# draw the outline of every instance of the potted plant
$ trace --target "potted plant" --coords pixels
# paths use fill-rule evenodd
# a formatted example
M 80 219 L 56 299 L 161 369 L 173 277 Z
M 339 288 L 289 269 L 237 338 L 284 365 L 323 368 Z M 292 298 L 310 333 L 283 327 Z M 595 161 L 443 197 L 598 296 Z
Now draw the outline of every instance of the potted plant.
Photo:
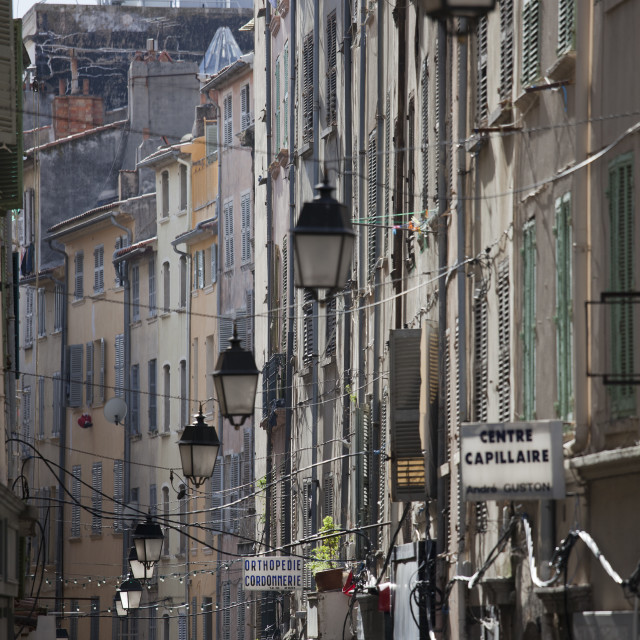
M 338 554 L 339 550 L 339 540 L 338 536 L 333 536 L 322 539 L 322 544 L 312 550 L 311 554 L 315 559 L 309 562 L 308 566 L 314 577 L 318 591 L 323 591 L 335 589 L 341 589 L 343 585 L 343 571 L 339 564 Z M 323 525 L 318 532 L 319 536 L 335 533 L 339 530 L 335 525 L 332 517 L 328 516 L 323 519 Z

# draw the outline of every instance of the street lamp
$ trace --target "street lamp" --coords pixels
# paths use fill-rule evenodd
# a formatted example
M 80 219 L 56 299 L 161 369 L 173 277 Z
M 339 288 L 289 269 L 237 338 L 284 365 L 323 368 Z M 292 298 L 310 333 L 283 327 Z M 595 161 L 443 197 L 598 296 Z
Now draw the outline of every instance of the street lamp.
M 139 580 L 147 580 L 152 578 L 154 572 L 155 564 L 152 564 L 148 567 L 142 562 L 138 560 L 137 550 L 135 546 L 132 546 L 129 553 L 128 559 L 133 577 Z
M 435 18 L 460 17 L 479 17 L 494 9 L 495 4 L 495 0 L 420 0 L 428 16 Z
M 119 594 L 123 609 L 127 611 L 133 609 L 139 608 L 142 592 L 142 587 L 139 581 L 129 577 L 120 586 Z
M 240 348 L 240 341 L 237 336 L 237 328 L 234 322 L 233 335 L 229 340 L 230 346 L 219 355 L 213 377 L 222 415 L 229 420 L 235 428 L 240 427 L 248 417 L 253 416 L 259 372 L 253 356 L 250 351 Z
M 178 443 L 182 464 L 183 476 L 192 482 L 196 488 L 202 485 L 206 479 L 210 478 L 213 474 L 217 457 L 221 444 L 215 428 L 206 424 L 202 410 L 202 404 L 198 413 L 195 417 L 194 424 L 186 426 Z
M 148 515 L 145 522 L 138 524 L 133 535 L 133 539 L 137 556 L 137 560 L 143 564 L 149 570 L 153 564 L 159 561 L 163 546 L 164 538 L 160 525 L 152 521 L 151 515 Z
M 120 593 L 120 589 L 116 589 L 116 595 L 114 601 L 116 612 L 119 617 L 127 616 L 127 610 L 124 609 L 122 602 Z
M 331 293 L 344 286 L 348 278 L 356 235 L 352 228 L 348 208 L 330 195 L 333 190 L 326 181 L 316 186 L 317 194 L 312 201 L 304 204 L 295 227 L 291 230 L 294 248 L 294 283 L 296 287 L 310 289 L 315 296 L 318 289 L 329 289 Z

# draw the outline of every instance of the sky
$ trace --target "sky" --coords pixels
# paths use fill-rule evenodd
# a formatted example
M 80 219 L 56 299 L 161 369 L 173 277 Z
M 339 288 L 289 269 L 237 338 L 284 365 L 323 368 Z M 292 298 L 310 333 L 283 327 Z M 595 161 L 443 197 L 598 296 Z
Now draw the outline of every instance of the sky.
M 13 18 L 22 18 L 31 6 L 35 4 L 34 0 L 13 0 Z M 47 4 L 97 4 L 97 2 L 90 2 L 86 1 L 80 2 L 74 2 L 71 0 L 47 0 Z

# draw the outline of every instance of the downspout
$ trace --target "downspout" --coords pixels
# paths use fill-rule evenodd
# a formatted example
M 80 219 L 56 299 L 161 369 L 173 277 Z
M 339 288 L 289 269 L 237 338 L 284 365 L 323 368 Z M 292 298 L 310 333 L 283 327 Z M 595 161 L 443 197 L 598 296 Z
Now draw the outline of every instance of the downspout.
M 343 458 L 341 462 L 341 523 L 343 527 L 347 527 L 349 522 L 349 454 L 351 450 L 350 443 L 350 414 L 351 406 L 350 395 L 346 388 L 352 385 L 351 366 L 351 342 L 352 298 L 350 288 L 344 295 L 344 334 L 343 367 L 344 374 L 342 448 Z M 352 110 L 352 44 L 351 29 L 352 31 L 350 3 L 343 3 L 344 53 L 344 103 L 345 107 L 344 120 L 345 130 L 348 134 L 344 136 L 345 150 L 345 160 L 344 203 L 352 213 L 353 195 L 353 179 Z
M 288 272 L 286 276 L 288 284 L 286 306 L 286 316 L 287 338 L 285 372 L 286 387 L 285 396 L 285 434 L 284 438 L 285 454 L 285 472 L 284 491 L 286 496 L 292 496 L 291 463 L 291 446 L 293 411 L 292 405 L 293 401 L 292 386 L 293 378 L 293 365 L 291 357 L 293 352 L 293 328 L 294 316 L 293 307 L 295 299 L 293 281 L 293 244 L 289 235 L 288 244 Z M 289 81 L 288 118 L 289 130 L 288 134 L 289 144 L 289 228 L 293 228 L 295 219 L 295 166 L 294 162 L 295 132 L 295 101 L 291 97 L 291 88 L 296 86 L 295 54 L 296 50 L 296 23 L 297 5 L 296 0 L 292 0 L 290 4 L 289 69 Z M 285 509 L 285 543 L 290 542 L 293 536 L 291 524 L 291 509 Z M 271 122 L 267 117 L 267 149 L 270 150 L 271 132 Z M 271 208 L 272 204 L 270 198 L 267 204 L 268 214 L 272 216 Z M 267 74 L 267 82 L 270 90 L 270 72 Z M 271 90 L 267 94 L 267 100 L 271 100 Z M 268 218 L 268 223 L 272 223 L 272 218 Z M 270 66 L 270 57 L 266 63 Z
M 380 451 L 380 387 L 379 378 L 381 354 L 380 331 L 381 306 L 380 302 L 382 271 L 380 263 L 381 259 L 382 229 L 379 225 L 383 218 L 383 199 L 380 195 L 376 200 L 375 257 L 374 292 L 373 379 L 373 409 L 372 413 L 373 433 L 373 451 Z M 385 85 L 384 78 L 384 41 L 383 0 L 377 0 L 377 65 L 376 146 L 377 151 L 376 166 L 376 174 L 378 183 L 382 182 L 381 178 L 384 174 L 383 155 L 380 151 L 384 140 L 383 95 Z M 377 488 L 371 516 L 371 523 L 378 521 L 380 500 L 379 489 L 379 482 L 380 466 L 385 464 L 381 451 L 378 456 L 377 475 L 375 482 Z M 377 533 L 374 528 L 369 534 L 373 539 L 377 539 Z
M 466 253 L 466 207 L 467 199 L 463 197 L 466 192 L 466 150 L 463 142 L 466 138 L 467 113 L 468 33 L 468 20 L 462 17 L 459 22 L 458 54 L 459 58 L 458 71 L 458 115 L 457 136 L 458 140 L 457 211 L 457 257 L 458 263 L 457 274 L 458 346 L 458 372 L 460 415 L 460 423 L 469 421 L 467 389 L 467 309 L 466 270 L 464 264 Z M 457 574 L 463 575 L 464 556 L 466 531 L 466 501 L 460 500 L 458 506 L 459 538 L 457 560 Z M 458 617 L 459 639 L 464 640 L 467 636 L 466 610 L 467 590 L 465 587 L 458 590 Z M 461 465 L 458 465 L 457 483 L 461 486 Z
M 46 240 L 51 251 L 58 253 L 63 257 L 64 265 L 63 299 L 65 302 L 62 306 L 62 319 L 60 365 L 61 382 L 60 387 L 59 410 L 60 414 L 59 453 L 58 464 L 61 469 L 66 469 L 66 408 L 65 404 L 64 381 L 66 377 L 66 353 L 68 334 L 67 319 L 68 265 L 68 256 L 66 252 L 54 246 L 51 239 Z M 61 478 L 58 483 L 58 515 L 56 541 L 56 611 L 61 611 L 64 600 L 64 528 L 65 516 L 64 512 L 66 495 L 64 482 Z
M 125 259 L 118 265 L 116 253 L 114 251 L 113 260 L 124 288 L 124 313 L 123 317 L 124 331 L 124 390 L 127 406 L 131 407 L 130 386 L 130 286 L 128 272 L 128 263 Z M 124 489 L 125 503 L 129 504 L 130 496 L 130 459 L 131 455 L 130 430 L 130 419 L 125 416 L 124 429 Z M 122 561 L 123 575 L 128 574 L 128 555 L 130 531 L 125 527 L 123 533 Z M 117 222 L 113 214 L 109 218 L 112 225 L 124 231 L 127 235 L 128 245 L 132 245 L 132 232 L 126 227 Z
M 312 390 L 312 405 L 311 409 L 312 425 L 312 479 L 313 495 L 317 497 L 319 488 L 317 465 L 318 451 L 318 403 L 319 399 L 318 390 L 319 379 L 318 362 L 319 358 L 318 349 L 318 303 L 315 299 L 312 304 L 312 374 L 311 378 Z M 319 137 L 319 55 L 320 49 L 319 45 L 320 31 L 320 7 L 319 0 L 313 0 L 313 13 L 314 17 L 313 26 L 313 158 L 312 176 L 314 189 L 319 182 L 320 142 Z M 312 534 L 316 534 L 318 530 L 318 500 L 314 498 L 314 503 L 311 512 L 311 524 Z
M 446 304 L 447 231 L 445 214 L 448 206 L 446 169 L 447 163 L 446 128 L 446 98 L 447 20 L 440 19 L 437 26 L 437 89 L 440 102 L 438 106 L 438 142 L 440 153 L 439 164 L 437 168 L 438 202 L 437 246 L 438 250 L 438 333 L 439 355 L 438 413 L 437 442 L 437 513 L 441 515 L 446 507 L 445 482 L 439 470 L 446 461 L 447 444 L 446 439 L 446 421 L 445 354 L 447 345 L 446 332 L 447 309 Z M 445 546 L 447 535 L 444 518 L 437 517 L 436 555 L 437 560 L 436 571 L 436 587 L 444 590 L 447 568 L 445 556 L 446 551 Z M 439 626 L 445 623 L 444 617 Z

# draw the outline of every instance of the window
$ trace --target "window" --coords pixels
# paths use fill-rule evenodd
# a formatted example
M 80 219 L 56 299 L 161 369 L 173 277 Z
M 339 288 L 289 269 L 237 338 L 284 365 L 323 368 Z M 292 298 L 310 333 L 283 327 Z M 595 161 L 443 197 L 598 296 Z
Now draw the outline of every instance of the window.
M 245 640 L 245 630 L 246 608 L 244 604 L 245 600 L 245 593 L 242 584 L 238 584 L 237 589 L 237 597 L 236 601 L 237 611 L 237 640 Z
M 139 410 L 140 396 L 140 386 L 139 365 L 135 364 L 131 366 L 130 377 L 130 401 L 131 405 L 130 410 L 130 430 L 133 435 L 138 435 L 140 432 L 140 422 L 139 418 L 140 414 Z
M 323 490 L 324 494 L 323 515 L 325 517 L 334 517 L 334 479 L 331 472 L 326 472 L 324 475 Z
M 163 290 L 164 294 L 163 307 L 163 313 L 170 313 L 170 262 L 163 262 Z
M 74 260 L 75 264 L 75 283 L 74 296 L 75 300 L 79 300 L 83 298 L 84 294 L 83 273 L 83 263 L 84 265 L 83 257 L 84 259 L 83 252 L 76 252 Z
M 170 640 L 170 619 L 168 615 L 167 614 L 163 614 L 163 640 Z
M 80 537 L 80 519 L 81 483 L 81 465 L 73 465 L 71 482 L 72 486 L 71 491 L 72 495 L 71 520 L 71 537 Z
M 35 293 L 35 288 L 27 285 L 24 289 L 26 299 L 25 310 L 24 346 L 26 348 L 33 346 L 33 329 L 34 315 Z
M 314 353 L 314 335 L 313 298 L 309 290 L 305 288 L 303 298 L 303 362 L 305 366 L 309 365 L 311 363 Z
M 46 290 L 42 287 L 38 289 L 38 337 L 46 337 Z
M 288 146 L 288 122 L 289 82 L 289 52 L 288 41 L 284 44 L 283 57 L 283 102 L 282 106 L 283 118 L 282 147 L 287 148 Z
M 105 401 L 105 368 L 106 344 L 103 338 L 94 341 L 95 349 L 95 355 L 93 359 L 95 364 L 95 373 L 93 377 L 94 383 L 94 398 L 95 404 L 103 404 Z
M 187 635 L 187 617 L 185 611 L 181 610 L 178 615 L 178 636 L 177 640 L 188 640 Z
M 191 640 L 198 640 L 198 636 L 197 632 L 198 628 L 198 617 L 199 615 L 197 609 L 197 597 L 193 596 L 191 600 L 191 606 L 190 610 L 191 616 Z
M 251 197 L 250 193 L 245 193 L 241 199 L 241 212 L 242 216 L 241 239 L 242 263 L 245 264 L 250 263 L 252 258 L 251 235 Z
M 156 609 L 152 608 L 148 610 L 148 640 L 157 640 L 157 624 Z
M 48 413 L 45 403 L 45 378 L 41 376 L 38 379 L 38 438 L 44 438 L 45 432 L 45 414 Z
M 163 504 L 163 517 L 165 524 L 164 534 L 163 551 L 163 556 L 168 556 L 170 552 L 169 544 L 170 530 L 169 526 L 170 516 L 170 511 L 169 490 L 166 486 L 162 488 Z
M 94 401 L 94 343 L 89 341 L 86 345 L 86 376 L 85 380 L 86 392 L 86 406 L 92 406 Z
M 610 219 L 610 291 L 615 292 L 628 292 L 634 290 L 634 217 L 633 158 L 630 153 L 619 157 L 609 165 L 609 187 L 608 191 Z M 623 378 L 631 375 L 634 371 L 635 338 L 634 319 L 634 304 L 616 299 L 611 306 L 611 366 L 613 377 Z M 614 418 L 628 417 L 635 414 L 636 406 L 636 390 L 634 386 L 621 384 L 609 385 Z
M 180 164 L 179 170 L 180 176 L 180 211 L 186 211 L 188 206 L 188 169 L 186 165 Z
M 429 181 L 430 177 L 429 148 L 429 125 L 430 121 L 429 102 L 429 69 L 426 57 L 422 64 L 421 83 L 421 97 L 422 157 L 422 206 L 425 216 L 428 216 L 429 202 Z M 387 93 L 385 128 L 386 153 L 385 158 L 385 215 L 389 216 L 389 195 L 392 178 L 389 170 L 390 166 L 391 146 L 391 113 L 390 94 Z M 388 224 L 388 219 L 384 224 Z
M 181 427 L 190 423 L 189 416 L 188 395 L 187 382 L 186 361 L 182 359 L 179 364 L 180 370 L 180 413 Z
M 243 131 L 249 127 L 251 123 L 250 102 L 250 89 L 249 84 L 246 84 L 241 87 L 240 93 L 241 107 L 241 130 Z
M 24 386 L 22 392 L 22 400 L 21 404 L 22 412 L 22 429 L 23 439 L 29 443 L 33 443 L 32 420 L 32 395 L 30 386 Z M 24 446 L 23 452 L 25 456 L 32 456 L 32 450 L 28 447 Z
M 96 535 L 102 533 L 102 462 L 95 462 L 92 466 L 92 534 Z
M 368 180 L 367 184 L 368 202 L 368 245 L 367 262 L 368 274 L 370 278 L 374 275 L 376 264 L 376 257 L 377 249 L 376 245 L 377 227 L 377 144 L 375 133 L 372 133 L 369 139 L 368 160 Z
M 118 459 L 114 460 L 113 469 L 113 473 L 114 487 L 113 491 L 114 495 L 114 518 L 113 533 L 119 533 L 123 531 L 123 523 L 122 516 L 123 512 L 124 490 L 124 469 L 123 460 Z
M 232 145 L 233 139 L 233 123 L 232 100 L 232 94 L 227 94 L 223 100 L 223 142 L 224 146 L 229 147 Z
M 167 218 L 169 215 L 169 174 L 166 170 L 161 173 L 161 193 L 162 197 L 161 204 L 161 214 L 162 218 Z
M 82 405 L 83 383 L 83 344 L 68 345 L 68 361 L 69 365 L 68 376 L 68 391 L 67 406 L 72 407 L 79 407 Z
M 124 287 L 124 278 L 127 268 L 125 263 L 119 263 L 115 268 L 115 283 L 116 287 Z M 116 253 L 120 250 L 129 246 L 129 239 L 127 235 L 116 237 L 115 248 Z
M 132 317 L 133 322 L 136 322 L 140 320 L 140 288 L 139 265 L 133 265 L 131 273 Z
M 148 264 L 148 280 L 149 306 L 148 313 L 150 317 L 155 317 L 157 313 L 156 302 L 156 289 L 155 266 L 155 262 L 151 259 Z
M 204 596 L 203 599 L 203 640 L 213 640 L 213 616 L 212 611 L 213 605 L 212 598 Z
M 70 640 L 78 640 L 78 616 L 73 614 L 70 618 Z M 72 612 L 76 613 L 80 611 L 79 606 L 78 600 L 73 599 L 70 604 Z
M 326 92 L 326 123 L 328 127 L 337 124 L 337 26 L 336 9 L 327 15 L 326 32 L 326 75 L 327 79 Z
M 522 19 L 522 86 L 528 86 L 537 80 L 540 72 L 540 0 L 524 0 Z
M 327 304 L 325 308 L 326 309 L 325 340 L 325 357 L 334 356 L 336 352 L 336 331 L 337 327 L 336 318 L 336 297 L 332 296 L 331 300 Z
M 215 465 L 211 483 L 211 527 L 217 531 L 221 531 L 224 525 L 223 518 L 223 511 L 224 497 L 223 493 L 224 471 L 224 463 L 221 457 Z
M 558 5 L 558 54 L 562 54 L 575 48 L 575 0 L 559 0 Z
M 218 263 L 218 247 L 216 242 L 211 244 L 210 253 L 210 265 L 211 273 L 210 271 L 211 279 L 211 285 L 217 281 Z
M 94 249 L 94 293 L 99 293 L 104 291 L 104 246 L 100 245 Z
M 232 268 L 234 264 L 234 248 L 233 225 L 233 201 L 226 202 L 223 207 L 224 225 L 224 235 L 225 257 L 225 270 L 228 270 Z
M 281 133 L 281 107 L 280 76 L 280 56 L 278 56 L 275 63 L 275 68 L 274 81 L 275 85 L 274 89 L 275 93 L 275 114 L 274 112 L 275 126 L 275 137 L 274 154 L 277 155 L 280 149 Z
M 207 164 L 217 161 L 218 145 L 218 123 L 214 121 L 215 122 L 205 122 L 205 133 L 206 155 Z
M 58 437 L 60 433 L 61 418 L 60 411 L 61 407 L 62 381 L 60 372 L 55 372 L 53 375 L 53 400 L 52 433 L 52 437 Z
M 231 640 L 231 613 L 230 582 L 224 582 L 222 589 L 223 593 L 222 600 L 223 598 L 222 609 L 223 607 L 222 616 L 222 636 L 223 640 Z
M 163 380 L 164 384 L 163 393 L 164 395 L 163 400 L 164 404 L 163 411 L 163 428 L 165 433 L 169 433 L 170 429 L 170 367 L 168 364 L 163 366 Z
M 476 120 L 481 121 L 486 120 L 488 113 L 488 77 L 487 73 L 488 63 L 488 20 L 486 15 L 478 19 L 477 26 L 476 36 L 477 46 L 477 69 L 476 92 Z
M 124 334 L 118 334 L 115 338 L 115 387 L 114 392 L 116 396 L 123 397 L 124 393 Z
M 287 351 L 288 301 L 288 256 L 287 243 L 288 239 L 286 235 L 282 237 L 281 252 L 281 271 L 280 275 L 281 287 L 281 294 L 279 306 L 281 313 L 281 349 L 283 353 Z
M 500 0 L 500 85 L 498 91 L 501 100 L 510 99 L 512 95 L 513 75 L 513 31 L 514 14 L 513 0 Z
M 302 114 L 303 136 L 303 142 L 310 142 L 313 138 L 313 95 L 314 91 L 313 78 L 313 32 L 309 32 L 303 39 L 302 54 Z
M 509 269 L 508 261 L 504 260 L 498 267 L 497 290 L 498 312 L 498 421 L 503 422 L 508 422 L 510 418 L 511 399 L 510 384 L 510 302 Z
M 62 330 L 64 321 L 64 314 L 65 302 L 64 289 L 62 285 L 57 284 L 55 285 L 54 300 L 54 332 L 58 332 Z
M 203 289 L 205 285 L 205 250 L 199 250 L 194 252 L 192 260 L 193 262 L 193 289 Z
M 483 289 L 475 294 L 473 311 L 474 315 L 474 412 L 475 422 L 487 422 L 488 418 L 488 334 L 488 307 L 486 293 Z
M 571 212 L 571 194 L 567 193 L 562 197 L 557 199 L 555 204 L 556 210 L 556 341 L 557 367 L 557 396 L 556 413 L 560 418 L 567 420 L 573 417 L 573 361 L 572 288 L 572 245 Z
M 187 298 L 187 272 L 188 274 L 186 257 L 181 255 L 179 259 L 180 279 L 179 302 L 179 306 L 182 310 L 186 308 Z
M 187 507 L 188 507 L 186 494 L 179 501 L 179 502 L 181 533 L 179 543 L 179 553 L 183 555 L 186 554 L 187 546 L 187 539 L 186 535 L 187 529 Z M 179 484 L 178 488 L 180 492 L 183 492 L 186 488 L 184 484 Z
M 536 356 L 535 352 L 536 346 L 536 230 L 535 220 L 531 220 L 523 227 L 523 270 L 524 274 L 523 291 L 523 316 L 522 320 L 523 352 L 523 413 L 525 421 L 535 419 L 536 383 L 535 379 L 536 371 Z
M 148 427 L 149 431 L 153 432 L 157 431 L 157 363 L 156 358 L 148 361 Z

